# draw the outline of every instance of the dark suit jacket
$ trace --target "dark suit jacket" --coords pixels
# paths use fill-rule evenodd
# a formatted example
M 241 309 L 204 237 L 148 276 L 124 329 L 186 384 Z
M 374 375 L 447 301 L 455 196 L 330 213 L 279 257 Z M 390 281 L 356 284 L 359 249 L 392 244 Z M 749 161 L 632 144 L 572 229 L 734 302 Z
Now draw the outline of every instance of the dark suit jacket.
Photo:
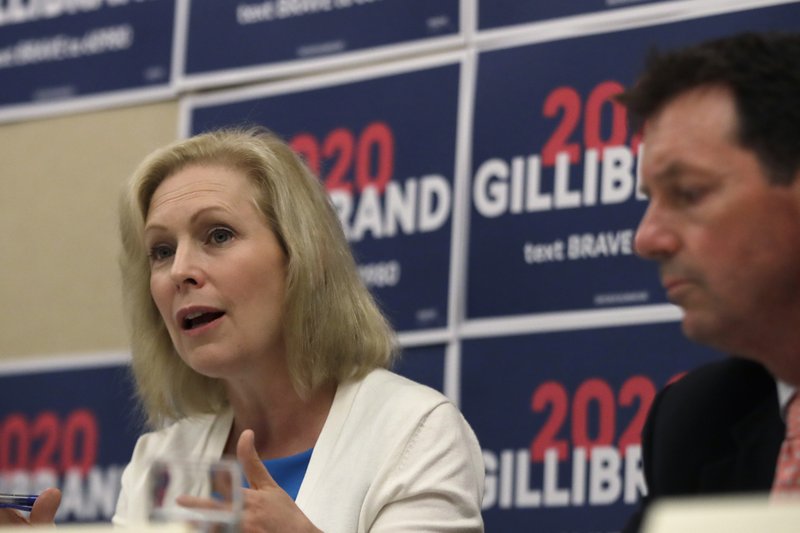
M 642 434 L 642 452 L 648 493 L 640 509 L 623 529 L 625 533 L 637 531 L 644 511 L 650 502 L 661 497 L 761 492 L 771 489 L 777 457 L 785 431 L 779 410 L 775 380 L 760 364 L 736 358 L 728 358 L 694 370 L 658 394 L 654 401 Z

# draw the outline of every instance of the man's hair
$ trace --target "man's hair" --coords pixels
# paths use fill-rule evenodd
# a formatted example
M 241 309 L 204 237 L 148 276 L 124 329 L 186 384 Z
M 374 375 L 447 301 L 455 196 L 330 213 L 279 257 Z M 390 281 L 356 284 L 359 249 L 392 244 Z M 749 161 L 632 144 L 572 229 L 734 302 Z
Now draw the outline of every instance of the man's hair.
M 730 90 L 734 98 L 738 116 L 737 141 L 744 147 L 753 151 L 759 159 L 772 183 L 788 184 L 793 181 L 800 167 L 800 34 L 770 34 L 744 33 L 669 52 L 654 51 L 649 54 L 644 72 L 632 88 L 617 98 L 628 108 L 634 126 L 638 128 L 679 94 L 703 86 L 720 86 Z
M 222 381 L 198 374 L 178 356 L 149 290 L 150 265 L 143 237 L 144 227 L 153 193 L 164 180 L 190 165 L 217 165 L 240 172 L 254 184 L 257 191 L 256 202 L 286 254 L 286 288 L 283 330 L 289 370 L 295 388 L 302 396 L 324 383 L 363 376 L 374 368 L 390 366 L 396 353 L 396 342 L 394 333 L 359 277 L 355 262 L 334 209 L 323 186 L 284 141 L 262 128 L 218 130 L 176 142 L 150 154 L 133 174 L 121 198 L 120 219 L 122 250 L 120 261 L 125 311 L 131 328 L 132 367 L 140 400 L 150 423 L 155 424 L 193 414 L 218 412 L 227 405 Z

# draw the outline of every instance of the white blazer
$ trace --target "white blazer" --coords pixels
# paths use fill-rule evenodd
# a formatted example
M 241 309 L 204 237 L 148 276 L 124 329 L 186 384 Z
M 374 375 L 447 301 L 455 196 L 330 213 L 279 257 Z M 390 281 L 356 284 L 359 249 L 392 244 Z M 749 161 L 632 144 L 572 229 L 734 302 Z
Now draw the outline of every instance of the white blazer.
M 483 532 L 481 508 L 485 473 L 481 449 L 472 430 L 457 408 L 442 393 L 385 370 L 375 370 L 362 380 L 339 384 L 330 412 L 317 441 L 296 500 L 297 505 L 316 526 L 327 533 L 382 532 Z M 220 459 L 232 425 L 232 412 L 185 418 L 162 430 L 142 435 L 137 442 L 130 462 L 122 475 L 122 487 L 113 521 L 116 525 L 130 525 L 147 520 L 147 469 L 154 458 L 175 457 L 200 460 Z

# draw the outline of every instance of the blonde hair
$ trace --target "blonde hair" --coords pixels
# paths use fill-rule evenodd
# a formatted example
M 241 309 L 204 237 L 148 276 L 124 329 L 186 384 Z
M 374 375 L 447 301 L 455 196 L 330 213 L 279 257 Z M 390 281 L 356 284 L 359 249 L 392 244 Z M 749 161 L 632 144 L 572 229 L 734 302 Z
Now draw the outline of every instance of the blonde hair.
M 261 128 L 217 130 L 173 143 L 150 154 L 133 174 L 122 196 L 120 207 L 120 229 L 122 242 L 121 267 L 124 306 L 131 330 L 132 368 L 140 401 L 151 424 L 200 413 L 219 412 L 227 403 L 222 382 L 196 373 L 178 356 L 162 319 L 151 297 L 149 285 L 150 267 L 143 238 L 143 230 L 151 199 L 157 187 L 167 178 L 189 165 L 219 165 L 242 172 L 252 181 L 259 193 L 256 201 L 287 256 L 287 273 L 283 331 L 290 375 L 295 388 L 302 397 L 323 383 L 362 377 L 375 368 L 391 366 L 396 354 L 395 334 L 359 277 L 354 259 L 335 212 L 323 186 L 289 147 L 277 136 Z

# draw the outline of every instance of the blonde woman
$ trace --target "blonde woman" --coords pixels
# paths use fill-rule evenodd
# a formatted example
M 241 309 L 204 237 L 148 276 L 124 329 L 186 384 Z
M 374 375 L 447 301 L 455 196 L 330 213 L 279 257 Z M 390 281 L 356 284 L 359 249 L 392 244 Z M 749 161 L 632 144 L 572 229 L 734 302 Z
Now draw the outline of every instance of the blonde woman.
M 174 143 L 148 156 L 133 175 L 121 205 L 122 273 L 124 300 L 132 331 L 133 369 L 142 405 L 155 430 L 140 437 L 124 475 L 114 523 L 127 526 L 146 519 L 147 468 L 153 458 L 175 456 L 196 459 L 238 458 L 249 484 L 244 497 L 243 531 L 344 532 L 417 531 L 483 531 L 480 507 L 485 475 L 477 438 L 456 407 L 444 395 L 388 371 L 395 354 L 394 334 L 359 278 L 353 257 L 322 185 L 283 141 L 263 129 L 214 131 Z M 270 461 L 290 461 L 291 474 L 281 480 L 271 478 Z

